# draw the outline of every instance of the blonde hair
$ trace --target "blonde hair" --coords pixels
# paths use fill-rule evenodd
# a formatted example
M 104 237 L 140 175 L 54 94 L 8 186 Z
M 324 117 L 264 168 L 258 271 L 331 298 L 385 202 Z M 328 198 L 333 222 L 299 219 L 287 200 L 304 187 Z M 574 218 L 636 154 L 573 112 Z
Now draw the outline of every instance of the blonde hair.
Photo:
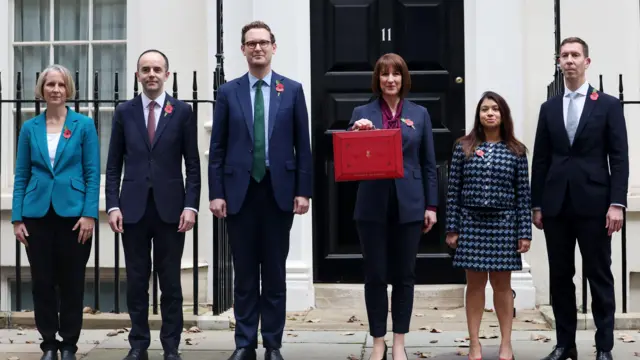
M 45 84 L 47 75 L 52 72 L 58 72 L 62 74 L 64 81 L 66 89 L 67 100 L 74 99 L 76 93 L 76 89 L 72 74 L 67 68 L 61 65 L 57 64 L 53 64 L 44 69 L 40 74 L 38 78 L 36 83 L 35 94 L 36 98 L 40 99 L 44 99 L 43 93 L 43 89 Z

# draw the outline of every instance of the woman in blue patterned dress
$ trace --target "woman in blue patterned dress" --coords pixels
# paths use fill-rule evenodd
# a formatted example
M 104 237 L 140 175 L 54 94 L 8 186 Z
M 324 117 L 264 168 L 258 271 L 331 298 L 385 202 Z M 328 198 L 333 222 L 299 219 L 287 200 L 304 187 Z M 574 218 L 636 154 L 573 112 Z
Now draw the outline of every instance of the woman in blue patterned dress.
M 530 191 L 526 146 L 515 138 L 510 108 L 501 96 L 493 92 L 486 92 L 479 101 L 476 109 L 474 125 L 471 132 L 458 140 L 455 146 L 450 170 L 447 201 L 447 244 L 455 250 L 453 266 L 465 269 L 467 278 L 466 311 L 470 341 L 469 359 L 482 359 L 482 352 L 479 337 L 480 323 L 484 312 L 486 283 L 489 278 L 494 294 L 493 299 L 501 330 L 501 342 L 499 354 L 501 360 L 513 360 L 511 337 L 513 300 L 511 285 L 511 272 L 522 269 L 521 254 L 528 251 L 532 235 L 531 226 Z

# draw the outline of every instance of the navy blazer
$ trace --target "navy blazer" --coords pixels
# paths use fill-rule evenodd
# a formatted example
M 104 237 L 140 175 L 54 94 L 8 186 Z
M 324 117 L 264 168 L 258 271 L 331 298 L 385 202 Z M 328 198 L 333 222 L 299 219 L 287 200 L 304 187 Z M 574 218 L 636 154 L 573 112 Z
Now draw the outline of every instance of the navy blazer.
M 293 212 L 294 196 L 312 197 L 312 162 L 307 108 L 303 89 L 301 84 L 272 71 L 270 90 L 268 144 L 269 142 L 269 168 L 274 196 L 281 211 Z M 249 79 L 246 75 L 230 81 L 220 87 L 216 101 L 209 152 L 209 200 L 222 199 L 226 200 L 228 214 L 236 214 L 242 207 L 250 181 L 253 158 L 253 118 Z M 276 90 L 276 80 L 283 84 L 284 89 L 280 94 Z
M 566 131 L 563 112 L 563 94 L 555 96 L 541 105 L 534 147 L 532 163 L 532 208 L 541 208 L 543 216 L 555 216 L 560 213 L 565 197 L 565 191 L 570 188 L 573 207 L 578 215 L 587 216 L 604 216 L 611 204 L 627 205 L 627 199 L 629 168 L 627 130 L 620 100 L 602 92 L 597 92 L 598 96 L 596 100 L 591 99 L 594 88 L 590 86 L 572 145 Z
M 436 164 L 431 119 L 426 108 L 405 99 L 402 108 L 401 117 L 413 121 L 413 128 L 401 122 L 404 177 L 395 180 L 399 212 L 399 223 L 405 223 L 420 221 L 424 221 L 424 214 L 428 207 L 434 207 L 438 206 Z M 384 222 L 387 218 L 388 199 L 387 180 L 360 181 L 358 188 L 354 214 L 354 220 Z M 376 129 L 383 129 L 382 111 L 378 99 L 370 103 L 354 108 L 349 126 L 349 130 L 356 121 L 363 118 L 371 121 Z
M 117 207 L 121 210 L 124 223 L 137 223 L 145 213 L 149 188 L 153 188 L 154 199 L 160 218 L 167 223 L 178 223 L 183 210 L 187 207 L 198 210 L 200 197 L 201 183 L 200 159 L 198 149 L 197 125 L 194 114 L 190 105 L 167 94 L 157 126 L 153 144 L 149 140 L 141 96 L 135 98 L 119 105 L 114 112 L 106 171 L 105 193 L 107 210 Z M 183 157 L 186 170 L 186 185 L 182 170 Z M 168 113 L 165 106 L 170 103 L 174 108 Z M 120 186 L 123 163 L 124 171 L 121 191 Z

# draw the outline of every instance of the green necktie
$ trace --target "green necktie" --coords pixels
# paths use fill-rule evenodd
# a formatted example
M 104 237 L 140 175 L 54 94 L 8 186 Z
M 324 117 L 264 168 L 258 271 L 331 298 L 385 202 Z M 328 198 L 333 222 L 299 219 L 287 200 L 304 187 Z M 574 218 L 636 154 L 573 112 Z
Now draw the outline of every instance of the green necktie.
M 256 84 L 255 100 L 254 105 L 254 146 L 253 155 L 252 176 L 258 183 L 264 178 L 266 171 L 265 139 L 264 108 L 264 101 L 261 88 L 263 81 L 259 79 Z

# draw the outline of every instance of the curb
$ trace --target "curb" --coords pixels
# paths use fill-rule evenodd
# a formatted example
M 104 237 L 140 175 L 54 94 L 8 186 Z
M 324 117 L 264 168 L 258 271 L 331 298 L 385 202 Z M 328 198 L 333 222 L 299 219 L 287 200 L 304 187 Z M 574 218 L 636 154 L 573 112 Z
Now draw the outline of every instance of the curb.
M 614 328 L 616 330 L 635 330 L 640 329 L 640 313 L 636 312 L 630 313 L 615 313 Z M 577 330 L 594 330 L 597 329 L 593 320 L 593 316 L 590 312 L 586 314 L 578 311 L 577 318 Z M 551 306 L 541 306 L 539 310 L 541 314 L 551 329 L 555 329 L 555 318 Z
M 115 329 L 128 328 L 132 325 L 128 314 L 124 313 L 118 314 L 104 313 L 98 314 L 83 314 L 83 329 Z M 195 326 L 202 330 L 229 330 L 231 327 L 231 322 L 229 316 L 223 315 L 212 315 L 210 312 L 202 315 L 183 315 L 185 329 Z M 22 327 L 35 328 L 34 312 L 0 312 L 0 328 L 11 328 Z M 149 326 L 151 330 L 160 330 L 162 323 L 161 315 L 157 315 L 149 314 Z

